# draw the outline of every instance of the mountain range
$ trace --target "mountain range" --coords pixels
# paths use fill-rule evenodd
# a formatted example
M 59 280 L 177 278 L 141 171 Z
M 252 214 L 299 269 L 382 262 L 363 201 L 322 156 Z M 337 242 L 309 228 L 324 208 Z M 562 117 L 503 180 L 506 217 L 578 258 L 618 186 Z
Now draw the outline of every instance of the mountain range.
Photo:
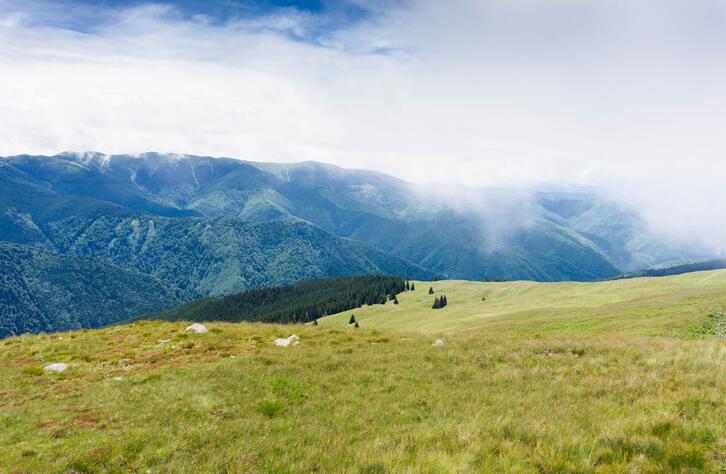
M 29 304 L 16 294 L 14 306 L 0 300 L 0 318 L 18 320 L 18 305 L 28 308 L 39 325 L 4 324 L 8 327 L 41 330 L 105 324 L 169 307 L 194 298 L 229 294 L 246 289 L 291 283 L 306 279 L 343 275 L 382 273 L 421 279 L 448 278 L 478 280 L 598 280 L 647 268 L 693 261 L 703 256 L 697 251 L 670 243 L 650 231 L 637 212 L 592 189 L 558 187 L 529 190 L 466 188 L 412 184 L 384 174 L 311 162 L 288 164 L 259 163 L 233 159 L 150 153 L 138 155 L 106 155 L 99 153 L 64 153 L 53 156 L 17 156 L 0 158 L 0 241 L 11 244 L 0 264 L 13 270 L 13 287 L 35 289 L 44 284 L 43 271 L 56 273 L 62 263 L 74 262 L 72 278 L 92 267 L 101 283 L 114 274 L 130 284 L 116 295 L 156 285 L 148 301 L 116 300 L 103 293 L 103 286 L 87 289 L 86 301 L 116 301 L 115 308 L 123 308 L 88 320 L 86 309 L 69 309 L 62 316 L 58 309 Z M 55 293 L 72 292 L 57 280 Z M 33 255 L 35 276 L 30 277 L 27 262 Z

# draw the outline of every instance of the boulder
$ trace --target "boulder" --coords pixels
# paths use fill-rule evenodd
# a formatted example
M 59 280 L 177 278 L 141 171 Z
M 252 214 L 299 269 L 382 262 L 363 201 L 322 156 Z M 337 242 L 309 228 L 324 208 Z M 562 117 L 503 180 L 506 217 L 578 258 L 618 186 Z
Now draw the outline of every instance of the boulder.
M 195 333 L 200 334 L 208 333 L 208 332 L 207 328 L 203 325 L 199 323 L 193 323 L 193 324 L 189 326 L 184 330 L 187 332 L 191 331 Z
M 65 363 L 54 363 L 43 366 L 43 370 L 45 371 L 59 373 L 64 372 L 68 367 L 69 366 Z
M 291 345 L 297 345 L 299 342 L 299 337 L 295 335 L 291 335 L 291 336 L 285 339 L 280 338 L 274 340 L 274 345 L 282 347 L 288 347 Z

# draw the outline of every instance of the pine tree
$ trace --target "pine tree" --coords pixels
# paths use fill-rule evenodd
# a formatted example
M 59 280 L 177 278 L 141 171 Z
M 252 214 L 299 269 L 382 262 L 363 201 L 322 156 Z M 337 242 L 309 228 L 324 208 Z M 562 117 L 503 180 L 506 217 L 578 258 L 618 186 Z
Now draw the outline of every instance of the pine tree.
M 409 291 L 410 287 L 408 280 L 407 282 L 406 280 L 405 286 L 405 290 L 408 291 Z
M 410 290 L 413 291 L 415 290 L 415 286 L 413 282 L 411 284 Z
M 400 302 L 396 299 L 398 298 L 394 298 L 393 303 L 396 305 L 400 304 L 398 303 Z
M 352 314 L 349 320 L 349 324 L 357 324 L 357 322 L 354 315 Z
M 448 304 L 446 295 L 442 295 L 441 300 L 441 307 L 445 307 Z
M 360 327 L 359 323 L 356 321 L 354 327 L 355 329 L 356 327 L 356 329 Z
M 430 295 L 435 293 L 434 292 L 434 291 L 432 287 L 430 287 L 428 292 Z
M 439 297 L 435 297 L 434 304 L 433 302 L 432 309 L 437 309 L 441 308 L 441 301 Z
M 314 319 L 312 323 L 313 326 L 318 326 L 318 322 L 317 319 Z

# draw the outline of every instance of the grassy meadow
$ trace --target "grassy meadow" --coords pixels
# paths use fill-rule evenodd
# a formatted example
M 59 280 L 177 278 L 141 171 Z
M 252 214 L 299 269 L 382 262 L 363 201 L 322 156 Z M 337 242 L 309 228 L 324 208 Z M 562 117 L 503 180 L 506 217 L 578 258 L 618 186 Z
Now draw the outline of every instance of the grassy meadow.
M 352 310 L 361 326 L 358 330 L 347 324 L 351 312 L 320 319 L 318 326 L 208 323 L 209 334 L 184 333 L 185 323 L 141 322 L 98 330 L 11 338 L 0 341 L 0 472 L 348 472 L 352 473 L 421 472 L 659 473 L 664 472 L 726 472 L 726 340 L 714 337 L 714 326 L 726 306 L 726 272 L 706 272 L 675 277 L 582 284 L 416 282 L 416 291 L 398 295 L 399 303 Z M 447 308 L 431 310 L 430 286 L 448 296 Z M 287 348 L 275 347 L 273 339 L 297 333 L 301 344 Z M 54 362 L 68 362 L 69 370 L 59 374 L 44 373 L 42 366 Z M 431 345 L 440 336 L 444 346 Z
M 399 306 L 391 303 L 360 308 L 322 319 L 319 323 L 336 327 L 346 326 L 352 313 L 362 325 L 386 330 L 413 331 L 434 334 L 454 333 L 527 335 L 546 334 L 598 336 L 615 332 L 622 337 L 627 335 L 699 337 L 709 323 L 706 315 L 726 312 L 726 270 L 686 274 L 673 277 L 628 279 L 591 283 L 552 283 L 518 282 L 487 283 L 449 280 L 433 282 L 415 282 L 416 290 L 398 295 Z M 444 309 L 431 310 L 434 297 L 442 294 L 447 296 L 448 304 Z M 434 296 L 428 293 L 430 286 L 434 291 Z

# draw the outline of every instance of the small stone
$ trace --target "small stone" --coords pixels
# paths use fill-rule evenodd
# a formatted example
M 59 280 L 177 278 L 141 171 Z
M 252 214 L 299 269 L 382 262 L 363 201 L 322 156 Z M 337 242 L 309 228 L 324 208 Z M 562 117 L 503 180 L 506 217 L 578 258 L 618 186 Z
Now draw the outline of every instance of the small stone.
M 274 344 L 274 345 L 282 347 L 287 347 L 291 345 L 297 345 L 299 342 L 299 337 L 295 335 L 293 335 L 285 339 L 279 338 L 281 339 L 275 339 Z
M 433 342 L 432 346 L 443 346 L 444 344 L 444 343 L 443 339 L 438 339 Z
M 187 327 L 185 331 L 187 332 L 190 331 L 199 334 L 209 333 L 208 332 L 207 328 L 203 325 L 199 323 L 193 323 L 193 324 Z
M 123 380 L 123 377 L 117 376 L 118 377 L 113 377 L 112 381 L 116 381 L 118 382 Z
M 42 369 L 46 371 L 59 373 L 63 372 L 67 369 L 68 365 L 64 363 L 54 363 L 44 366 Z

